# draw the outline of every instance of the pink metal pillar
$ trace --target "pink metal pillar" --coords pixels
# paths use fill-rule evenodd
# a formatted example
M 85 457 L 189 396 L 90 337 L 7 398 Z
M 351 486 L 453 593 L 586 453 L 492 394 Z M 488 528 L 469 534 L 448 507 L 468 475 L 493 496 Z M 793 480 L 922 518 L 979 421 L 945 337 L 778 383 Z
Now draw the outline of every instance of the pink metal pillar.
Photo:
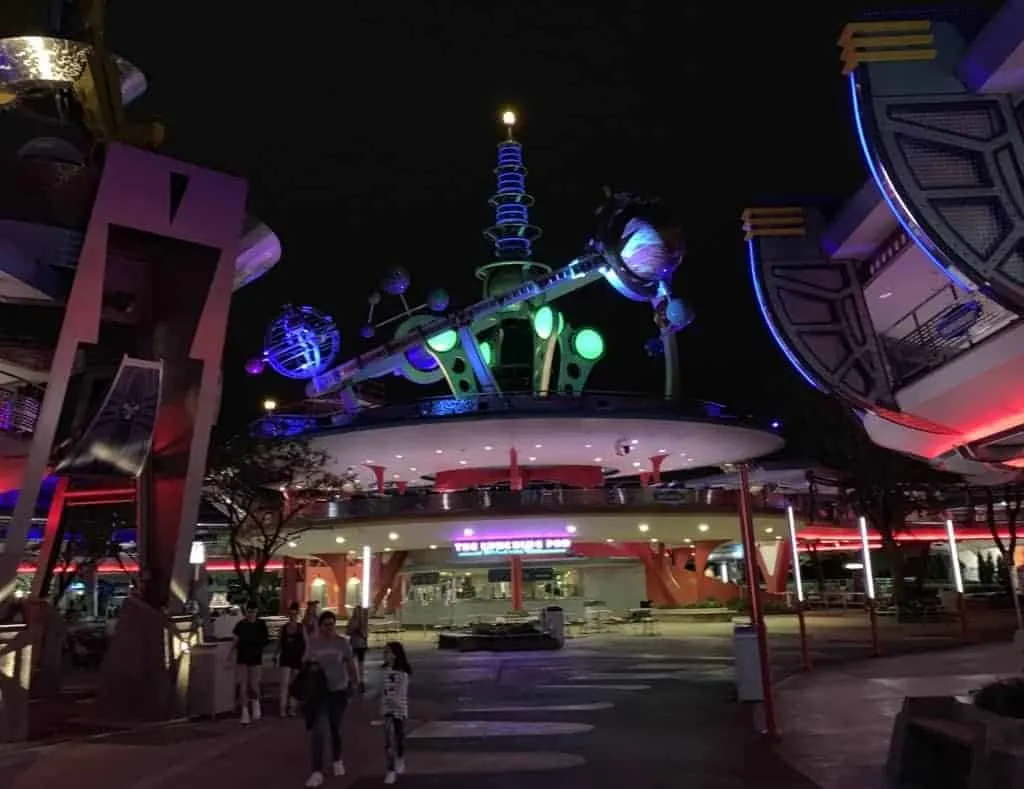
M 756 633 L 763 695 L 765 733 L 772 738 L 779 737 L 775 712 L 772 682 L 766 631 L 762 609 L 758 575 L 757 547 L 755 536 L 749 488 L 749 470 L 747 464 L 739 464 L 740 485 L 739 512 L 752 625 Z

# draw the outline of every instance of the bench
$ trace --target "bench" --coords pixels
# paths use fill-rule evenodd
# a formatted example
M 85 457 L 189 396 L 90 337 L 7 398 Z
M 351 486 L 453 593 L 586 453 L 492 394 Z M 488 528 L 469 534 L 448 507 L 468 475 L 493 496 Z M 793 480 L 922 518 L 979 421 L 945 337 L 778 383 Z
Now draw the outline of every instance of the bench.
M 904 700 L 903 708 L 895 720 L 886 770 L 891 780 L 898 785 L 926 789 L 1010 789 L 1024 784 L 1024 722 L 994 716 L 954 697 L 912 697 Z

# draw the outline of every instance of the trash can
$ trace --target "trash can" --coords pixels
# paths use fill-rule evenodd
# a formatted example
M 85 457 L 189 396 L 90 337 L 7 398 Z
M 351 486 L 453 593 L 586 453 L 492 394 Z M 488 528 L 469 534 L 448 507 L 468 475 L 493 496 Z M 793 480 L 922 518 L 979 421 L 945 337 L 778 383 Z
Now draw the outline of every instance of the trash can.
M 232 642 L 228 641 L 221 641 L 194 646 L 189 656 L 190 664 L 187 703 L 187 713 L 189 717 L 215 717 L 232 713 L 235 707 L 235 667 L 230 659 Z
M 734 643 L 735 675 L 738 700 L 742 702 L 760 702 L 764 700 L 764 696 L 760 666 L 760 659 L 756 631 L 751 623 L 734 623 Z
M 547 606 L 541 613 L 541 620 L 543 629 L 553 637 L 560 647 L 564 645 L 566 639 L 565 622 L 565 613 L 562 607 L 556 606 Z

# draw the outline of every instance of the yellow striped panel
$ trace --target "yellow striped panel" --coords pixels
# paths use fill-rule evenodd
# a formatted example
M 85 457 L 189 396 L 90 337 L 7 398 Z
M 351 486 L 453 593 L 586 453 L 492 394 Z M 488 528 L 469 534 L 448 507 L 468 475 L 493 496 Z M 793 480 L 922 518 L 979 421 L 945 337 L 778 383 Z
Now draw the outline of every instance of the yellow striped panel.
M 746 241 L 759 237 L 802 237 L 806 235 L 805 221 L 803 209 L 799 207 L 778 207 L 774 208 L 748 208 L 741 215 Z
M 842 74 L 849 75 L 860 63 L 873 62 L 933 61 L 937 56 L 931 22 L 927 20 L 895 20 L 890 21 L 850 23 L 845 27 L 837 43 L 843 49 L 840 58 L 843 64 Z

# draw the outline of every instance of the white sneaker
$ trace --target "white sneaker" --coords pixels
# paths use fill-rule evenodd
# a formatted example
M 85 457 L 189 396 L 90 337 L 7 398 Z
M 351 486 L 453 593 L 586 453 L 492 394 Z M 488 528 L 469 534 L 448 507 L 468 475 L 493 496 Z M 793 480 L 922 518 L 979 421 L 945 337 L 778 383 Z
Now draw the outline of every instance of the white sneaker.
M 260 701 L 254 700 L 252 703 L 252 721 L 259 721 L 262 716 L 261 706 Z
M 406 767 L 404 757 L 397 757 L 395 763 L 395 771 L 397 774 L 401 774 L 405 773 Z
M 241 713 L 240 719 L 241 725 L 248 725 L 250 722 L 250 715 L 249 711 L 248 706 L 243 706 Z
M 346 771 L 344 765 L 343 760 L 339 759 L 333 763 L 333 776 L 344 776 Z
M 392 784 L 396 783 L 396 771 L 388 771 L 385 776 L 383 782 L 385 784 Z
M 310 775 L 305 784 L 306 787 L 320 787 L 324 781 L 324 777 L 321 771 L 315 771 Z

